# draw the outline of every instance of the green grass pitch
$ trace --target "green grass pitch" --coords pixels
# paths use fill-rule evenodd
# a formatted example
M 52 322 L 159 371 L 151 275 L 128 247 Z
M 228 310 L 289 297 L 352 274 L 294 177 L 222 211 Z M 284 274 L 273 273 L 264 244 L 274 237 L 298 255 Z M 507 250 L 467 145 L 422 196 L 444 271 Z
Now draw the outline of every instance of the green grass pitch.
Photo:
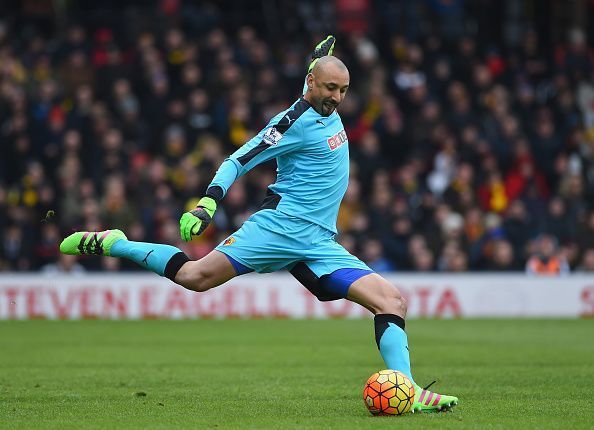
M 401 417 L 371 417 L 361 399 L 364 381 L 383 366 L 373 338 L 372 320 L 204 320 L 200 321 L 52 321 L 0 322 L 0 429 L 23 428 L 92 428 L 301 429 L 492 429 L 594 428 L 594 320 L 410 320 L 408 328 L 414 375 L 421 385 L 438 379 L 432 390 L 459 396 L 460 404 L 452 413 L 409 415 Z

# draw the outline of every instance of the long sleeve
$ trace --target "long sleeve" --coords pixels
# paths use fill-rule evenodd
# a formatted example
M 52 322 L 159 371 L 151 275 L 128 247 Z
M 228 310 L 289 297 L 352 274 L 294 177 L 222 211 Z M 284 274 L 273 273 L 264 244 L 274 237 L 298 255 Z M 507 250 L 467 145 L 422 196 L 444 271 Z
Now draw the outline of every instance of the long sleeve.
M 222 163 L 210 184 L 211 187 L 220 186 L 225 194 L 234 181 L 245 174 L 255 166 L 298 149 L 303 145 L 303 128 L 299 118 L 310 105 L 301 98 L 292 108 L 277 115 L 253 138 L 232 154 Z

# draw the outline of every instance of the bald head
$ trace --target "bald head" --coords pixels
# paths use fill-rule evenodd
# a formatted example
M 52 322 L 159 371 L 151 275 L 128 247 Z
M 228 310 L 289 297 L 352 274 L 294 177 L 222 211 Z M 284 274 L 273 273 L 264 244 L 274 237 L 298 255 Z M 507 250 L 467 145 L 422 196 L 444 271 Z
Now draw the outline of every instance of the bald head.
M 314 66 L 312 73 L 316 75 L 320 73 L 336 72 L 340 72 L 348 74 L 348 70 L 345 64 L 341 60 L 336 57 L 332 56 L 324 56 L 319 59 Z
M 307 85 L 308 89 L 304 97 L 314 108 L 320 115 L 325 116 L 331 115 L 344 98 L 348 89 L 350 81 L 350 77 L 348 69 L 342 61 L 336 57 L 332 56 L 324 56 L 319 59 L 314 66 L 311 73 L 307 77 Z

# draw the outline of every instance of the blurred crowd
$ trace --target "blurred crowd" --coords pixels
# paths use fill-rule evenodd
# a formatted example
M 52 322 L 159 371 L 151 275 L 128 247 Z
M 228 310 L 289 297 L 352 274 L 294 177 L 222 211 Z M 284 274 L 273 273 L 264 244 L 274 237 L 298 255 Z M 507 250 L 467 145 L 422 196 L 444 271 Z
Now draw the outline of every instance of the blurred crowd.
M 331 30 L 339 36 L 335 53 L 351 71 L 351 89 L 339 110 L 349 138 L 352 165 L 350 184 L 339 214 L 337 240 L 377 271 L 526 271 L 530 273 L 566 273 L 570 271 L 594 271 L 594 77 L 592 51 L 582 30 L 569 27 L 561 42 L 550 46 L 531 25 L 520 27 L 516 42 L 487 43 L 463 30 L 464 10 L 443 10 L 438 7 L 462 2 L 404 2 L 382 14 L 340 15 L 329 2 L 284 2 L 288 10 L 276 10 L 291 33 L 275 41 L 254 25 L 225 26 L 226 13 L 215 1 L 193 4 L 165 0 L 149 8 L 139 8 L 116 20 L 89 23 L 75 14 L 66 26 L 47 31 L 24 30 L 8 20 L 0 21 L 0 271 L 32 271 L 137 270 L 133 264 L 121 260 L 58 256 L 57 247 L 62 237 L 75 230 L 123 229 L 131 240 L 174 244 L 196 259 L 203 256 L 238 227 L 258 207 L 275 175 L 275 162 L 258 167 L 234 184 L 216 213 L 214 225 L 190 243 L 180 242 L 178 220 L 183 211 L 193 208 L 224 158 L 258 132 L 275 113 L 288 107 L 300 95 L 311 48 Z M 393 24 L 409 20 L 408 27 Z

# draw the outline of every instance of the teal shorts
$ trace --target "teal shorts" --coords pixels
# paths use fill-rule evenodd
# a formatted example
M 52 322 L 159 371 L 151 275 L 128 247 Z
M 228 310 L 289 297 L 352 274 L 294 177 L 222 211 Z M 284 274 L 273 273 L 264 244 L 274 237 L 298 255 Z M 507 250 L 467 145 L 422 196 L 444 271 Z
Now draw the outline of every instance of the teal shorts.
M 310 270 L 318 277 L 330 274 L 340 269 L 360 269 L 366 271 L 372 271 L 366 264 L 348 252 L 343 246 L 336 242 L 334 232 L 311 222 L 278 211 L 274 209 L 263 209 L 254 214 L 234 233 L 215 248 L 243 265 L 259 273 L 267 273 L 285 269 L 290 271 L 299 263 L 305 263 Z

